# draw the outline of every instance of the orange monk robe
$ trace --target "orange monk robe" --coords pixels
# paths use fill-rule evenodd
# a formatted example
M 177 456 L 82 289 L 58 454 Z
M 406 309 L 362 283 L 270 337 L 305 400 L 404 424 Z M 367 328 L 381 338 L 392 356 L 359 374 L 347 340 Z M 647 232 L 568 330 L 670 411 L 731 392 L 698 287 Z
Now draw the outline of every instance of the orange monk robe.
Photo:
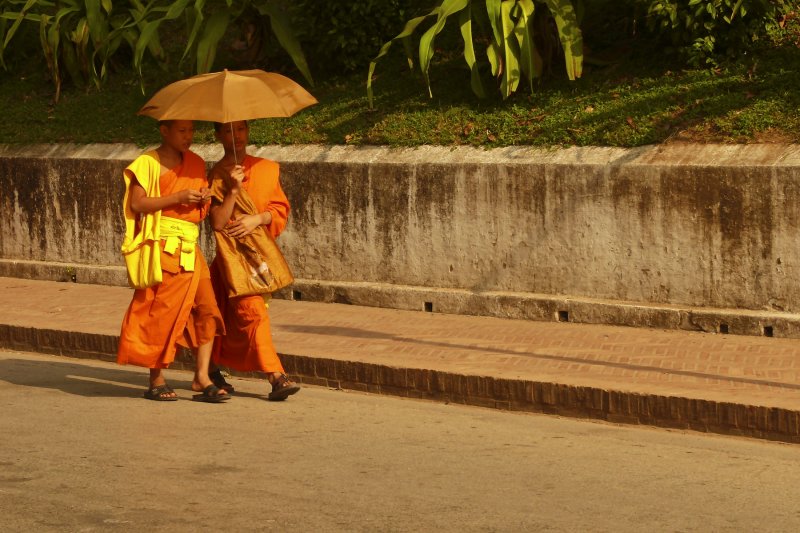
M 135 290 L 132 301 L 123 320 L 117 359 L 118 364 L 130 364 L 151 368 L 166 368 L 174 359 L 178 345 L 195 348 L 212 341 L 218 332 L 225 332 L 222 317 L 216 304 L 208 266 L 199 247 L 197 247 L 194 272 L 187 272 L 179 264 L 181 246 L 171 255 L 164 251 L 164 239 L 161 243 L 161 266 L 163 274 L 163 282 L 153 287 Z M 162 197 L 184 189 L 199 189 L 207 186 L 204 161 L 194 153 L 186 151 L 181 164 L 161 175 L 159 184 Z M 162 217 L 168 217 L 199 223 L 208 213 L 208 204 L 175 205 L 162 210 Z
M 213 283 L 218 304 L 224 317 L 226 334 L 215 339 L 212 361 L 217 365 L 241 371 L 285 372 L 273 344 L 267 307 L 264 298 L 260 295 L 228 298 L 224 279 L 215 260 L 211 267 Z M 276 238 L 286 226 L 290 208 L 288 200 L 279 183 L 279 166 L 276 162 L 247 155 L 243 162 L 245 178 L 242 186 L 248 193 L 259 212 L 269 211 L 273 218 L 267 229 Z M 219 164 L 211 171 L 211 179 L 224 179 L 224 172 Z

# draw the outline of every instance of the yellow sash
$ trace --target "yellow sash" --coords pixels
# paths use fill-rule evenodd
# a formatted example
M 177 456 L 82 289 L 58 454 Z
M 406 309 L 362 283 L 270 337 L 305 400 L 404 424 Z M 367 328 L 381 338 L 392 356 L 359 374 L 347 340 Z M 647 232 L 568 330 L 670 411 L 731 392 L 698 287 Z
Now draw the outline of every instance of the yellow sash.
M 181 267 L 188 272 L 194 271 L 196 255 L 196 243 L 199 237 L 199 228 L 196 223 L 164 216 L 160 217 L 160 235 L 161 239 L 165 240 L 164 251 L 173 256 L 179 245 L 181 248 L 181 253 L 179 262 Z

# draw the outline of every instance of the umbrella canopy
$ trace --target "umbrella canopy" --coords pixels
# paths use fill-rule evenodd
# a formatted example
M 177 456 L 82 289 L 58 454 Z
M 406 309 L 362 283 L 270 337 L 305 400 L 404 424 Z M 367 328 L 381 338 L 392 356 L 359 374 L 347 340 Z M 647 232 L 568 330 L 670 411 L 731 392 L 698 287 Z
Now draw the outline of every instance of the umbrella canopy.
M 317 103 L 316 99 L 301 86 L 285 76 L 260 70 L 226 71 L 202 74 L 170 84 L 159 91 L 139 110 L 138 114 L 152 117 L 158 120 L 198 120 L 224 123 L 252 119 L 290 116 L 304 108 Z

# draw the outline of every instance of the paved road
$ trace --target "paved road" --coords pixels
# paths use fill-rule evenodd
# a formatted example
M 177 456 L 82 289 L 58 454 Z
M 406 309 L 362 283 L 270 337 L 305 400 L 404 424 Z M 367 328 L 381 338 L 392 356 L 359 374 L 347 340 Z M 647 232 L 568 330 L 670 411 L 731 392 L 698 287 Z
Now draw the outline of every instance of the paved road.
M 0 516 L 5 529 L 13 531 L 406 531 L 800 531 L 800 446 L 753 440 L 582 421 L 308 387 L 285 403 L 264 402 L 265 385 L 255 380 L 232 380 L 242 395 L 221 406 L 189 402 L 189 372 L 167 372 L 183 401 L 162 404 L 141 399 L 145 372 L 101 362 L 14 352 L 0 352 Z

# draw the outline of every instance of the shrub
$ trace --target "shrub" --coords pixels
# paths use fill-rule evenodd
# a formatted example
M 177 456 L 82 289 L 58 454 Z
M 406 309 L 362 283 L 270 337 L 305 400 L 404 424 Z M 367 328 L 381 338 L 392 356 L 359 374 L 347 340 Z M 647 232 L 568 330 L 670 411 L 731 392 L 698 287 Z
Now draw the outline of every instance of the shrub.
M 318 0 L 300 0 L 292 4 L 291 11 L 293 19 L 297 20 L 298 37 L 308 52 L 315 70 L 322 70 L 329 74 L 338 74 L 350 72 L 366 67 L 377 49 L 393 34 L 401 28 L 408 8 L 409 0 L 329 0 L 322 2 Z
M 648 24 L 649 28 L 668 40 L 674 48 L 684 55 L 692 66 L 716 66 L 720 61 L 737 58 L 741 54 L 749 50 L 778 23 L 779 16 L 786 6 L 784 0 L 650 0 L 648 10 Z

